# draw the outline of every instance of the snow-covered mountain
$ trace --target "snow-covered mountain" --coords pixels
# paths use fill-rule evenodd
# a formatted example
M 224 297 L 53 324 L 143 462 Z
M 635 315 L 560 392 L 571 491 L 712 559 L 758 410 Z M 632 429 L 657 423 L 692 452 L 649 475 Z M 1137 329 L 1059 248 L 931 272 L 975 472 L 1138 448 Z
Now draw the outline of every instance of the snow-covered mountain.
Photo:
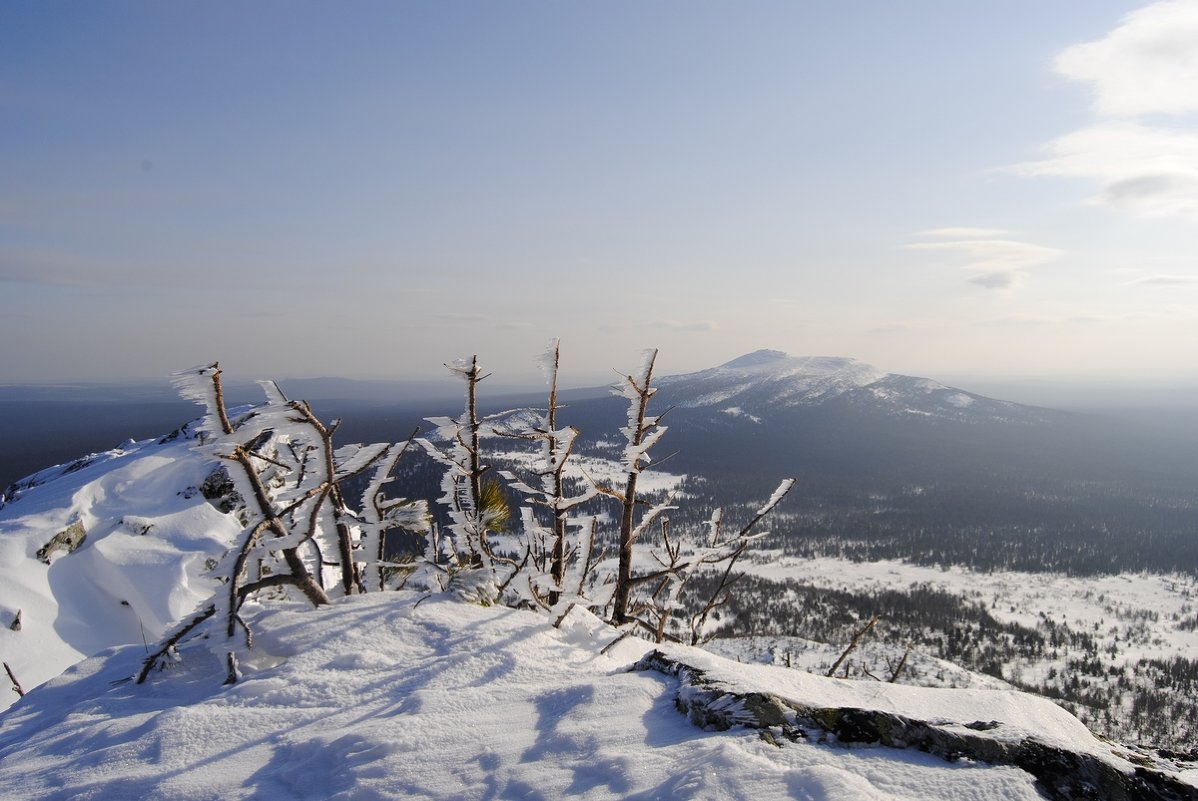
M 279 601 L 245 608 L 257 637 L 238 684 L 222 687 L 226 669 L 199 640 L 181 648 L 182 661 L 138 687 L 130 682 L 150 646 L 217 586 L 207 572 L 240 530 L 211 462 L 183 429 L 173 437 L 131 443 L 35 474 L 17 484 L 0 511 L 0 657 L 29 695 L 0 697 L 0 763 L 0 798 L 557 798 L 807 797 L 832 799 L 1074 797 L 1094 786 L 1132 798 L 1198 798 L 1198 773 L 1192 766 L 1097 740 L 1074 718 L 1043 699 L 1010 690 L 949 690 L 827 679 L 788 669 L 748 666 L 680 645 L 646 660 L 653 645 L 630 638 L 605 651 L 617 635 L 604 623 L 580 611 L 555 630 L 544 615 L 471 605 L 451 597 L 393 593 L 345 598 L 321 609 Z M 780 391 L 779 362 L 804 362 L 766 353 L 698 374 L 740 375 L 741 402 Z M 886 380 L 860 365 L 843 370 L 829 363 L 820 368 L 843 397 Z M 739 419 L 722 405 L 729 399 L 679 409 Z M 685 381 L 708 381 L 687 376 L 662 381 L 672 392 Z
M 659 381 L 661 400 L 682 408 L 708 408 L 745 421 L 758 422 L 772 414 L 797 407 L 841 405 L 863 411 L 892 416 L 911 416 L 967 422 L 1033 421 L 1043 419 L 1043 411 L 1013 403 L 996 400 L 946 386 L 929 379 L 888 373 L 854 359 L 834 357 L 793 357 L 776 350 L 757 350 L 716 367 L 689 374 L 666 376 Z
M 195 452 L 189 427 L 167 438 L 132 442 L 35 473 L 9 487 L 0 502 L 0 653 L 21 683 L 32 689 L 86 656 L 117 644 L 154 641 L 213 591 L 207 572 L 239 531 L 238 522 L 209 503 L 214 489 L 206 484 L 216 466 Z M 792 358 L 774 351 L 759 351 L 712 370 L 661 379 L 662 395 L 678 398 L 679 412 L 715 415 L 718 423 L 736 419 L 731 409 L 742 408 L 749 428 L 762 430 L 747 417 L 864 391 L 877 395 L 878 389 L 898 379 L 851 360 Z M 593 456 L 579 455 L 579 462 L 591 476 L 605 476 L 605 466 Z M 707 447 L 725 448 L 719 436 L 709 436 L 701 420 L 691 420 Z M 944 388 L 928 396 L 965 399 L 971 396 Z M 773 445 L 785 444 L 786 427 L 770 436 Z M 0 693 L 0 710 L 11 704 L 16 695 Z M 689 426 L 681 426 L 670 433 L 675 440 Z M 614 431 L 614 425 L 587 430 Z M 652 474 L 642 484 L 655 487 Z

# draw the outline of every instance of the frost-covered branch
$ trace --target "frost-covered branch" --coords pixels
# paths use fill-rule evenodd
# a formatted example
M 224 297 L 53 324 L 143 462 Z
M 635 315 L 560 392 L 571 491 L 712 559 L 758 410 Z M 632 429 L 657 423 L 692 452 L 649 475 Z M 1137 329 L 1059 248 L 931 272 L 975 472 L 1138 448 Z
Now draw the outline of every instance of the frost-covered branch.
M 391 474 L 399 460 L 414 441 L 419 428 L 401 445 L 392 445 L 377 463 L 371 480 L 363 494 L 361 505 L 361 544 L 364 555 L 362 567 L 364 588 L 368 590 L 384 590 L 385 531 L 396 528 L 428 533 L 431 527 L 427 502 L 385 498 L 384 485 L 392 480 Z
M 446 364 L 450 372 L 466 382 L 466 402 L 463 414 L 456 419 L 428 418 L 438 429 L 438 434 L 450 442 L 444 449 L 425 438 L 415 440 L 430 456 L 444 467 L 439 501 L 447 507 L 450 519 L 449 531 L 451 569 L 478 569 L 490 574 L 484 578 L 463 576 L 458 580 L 468 584 L 468 594 L 494 600 L 500 588 L 507 585 L 524 562 L 496 553 L 490 538 L 491 533 L 506 524 L 510 512 L 498 484 L 484 482 L 483 477 L 491 468 L 482 462 L 480 442 L 484 432 L 484 424 L 477 412 L 477 385 L 485 378 L 476 356 Z M 486 433 L 494 433 L 493 427 L 487 426 Z
M 205 454 L 232 464 L 228 473 L 239 495 L 246 501 L 242 531 L 212 572 L 221 582 L 212 599 L 143 666 L 139 682 L 182 635 L 214 617 L 224 637 L 211 637 L 212 650 L 223 651 L 230 678 L 237 677 L 237 648 L 252 646 L 252 633 L 241 613 L 242 606 L 260 591 L 272 587 L 293 587 L 316 607 L 330 602 L 322 574 L 322 551 L 336 549 L 340 574 L 333 589 L 345 595 L 364 588 L 354 553 L 362 546 L 357 514 L 347 504 L 340 484 L 385 460 L 371 485 L 373 516 L 364 514 L 375 526 L 370 532 L 374 556 L 361 561 L 376 563 L 382 558 L 382 531 L 397 521 L 415 522 L 391 507 L 400 505 L 381 498 L 381 485 L 404 449 L 381 444 L 335 448 L 332 440 L 340 421 L 325 425 L 305 402 L 289 400 L 273 381 L 258 382 L 265 395 L 265 403 L 231 416 L 227 408 L 217 363 L 178 372 L 173 379 L 182 396 L 204 405 L 205 413 L 199 427 L 205 437 L 197 447 Z M 245 635 L 243 647 L 232 644 L 240 629 Z
M 632 586 L 633 547 L 637 531 L 635 516 L 637 501 L 637 486 L 642 464 L 650 461 L 648 449 L 660 439 L 667 429 L 658 426 L 658 418 L 647 416 L 648 404 L 656 389 L 651 386 L 652 376 L 657 349 L 646 350 L 638 375 L 627 375 L 612 391 L 628 400 L 627 425 L 620 429 L 626 440 L 623 462 L 626 478 L 622 499 L 622 510 L 618 538 L 619 548 L 617 574 L 614 588 L 612 620 L 617 626 L 628 622 L 629 598 Z
M 579 432 L 575 427 L 558 428 L 557 413 L 559 408 L 557 398 L 560 361 L 560 342 L 554 338 L 539 362 L 549 385 L 548 403 L 544 417 L 531 427 L 514 434 L 520 438 L 540 442 L 540 449 L 531 471 L 539 478 L 538 486 L 521 481 L 511 473 L 502 473 L 512 488 L 526 496 L 531 506 L 525 508 L 522 515 L 523 527 L 528 547 L 535 553 L 534 563 L 542 574 L 548 573 L 548 588 L 544 587 L 535 577 L 530 579 L 529 587 L 534 601 L 550 609 L 556 607 L 567 593 L 566 578 L 569 559 L 579 557 L 579 548 L 569 546 L 570 513 L 577 507 L 595 497 L 599 493 L 592 485 L 578 495 L 568 496 L 565 490 L 565 472 Z M 546 509 L 551 520 L 547 528 L 536 521 L 535 508 Z M 590 560 L 589 547 L 583 558 Z

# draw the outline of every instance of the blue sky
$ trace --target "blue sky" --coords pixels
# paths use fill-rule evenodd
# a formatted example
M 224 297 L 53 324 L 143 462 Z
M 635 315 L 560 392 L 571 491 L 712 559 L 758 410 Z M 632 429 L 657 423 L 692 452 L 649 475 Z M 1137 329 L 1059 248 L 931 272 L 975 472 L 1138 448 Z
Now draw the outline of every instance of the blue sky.
M 0 5 L 0 352 L 0 382 L 160 376 L 190 364 L 218 359 L 235 375 L 435 378 L 442 362 L 475 352 L 495 374 L 522 381 L 550 336 L 562 337 L 565 372 L 584 384 L 636 363 L 639 348 L 659 346 L 665 372 L 701 369 L 764 346 L 800 355 L 850 355 L 891 371 L 933 376 L 1197 377 L 1198 342 L 1198 0 L 1147 4 L 1109 0 L 918 2 L 107 3 L 17 2 Z

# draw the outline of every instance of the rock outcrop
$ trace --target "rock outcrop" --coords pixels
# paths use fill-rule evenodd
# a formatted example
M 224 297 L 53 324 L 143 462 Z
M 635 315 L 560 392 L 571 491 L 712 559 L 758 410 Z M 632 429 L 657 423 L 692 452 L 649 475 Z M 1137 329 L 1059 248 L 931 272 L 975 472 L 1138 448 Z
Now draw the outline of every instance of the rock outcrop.
M 880 710 L 812 707 L 768 693 L 741 690 L 711 678 L 701 669 L 685 664 L 655 650 L 644 656 L 632 669 L 656 671 L 679 679 L 675 704 L 694 724 L 706 729 L 725 730 L 738 726 L 759 731 L 761 738 L 775 745 L 804 741 L 833 744 L 876 744 L 897 748 L 913 748 L 950 760 L 969 759 L 991 764 L 1015 766 L 1033 775 L 1042 794 L 1055 801 L 1101 800 L 1106 801 L 1198 801 L 1198 790 L 1156 765 L 1137 765 L 1113 756 L 1108 761 L 1093 753 L 1075 751 L 1031 738 L 1001 737 L 1001 721 L 976 721 L 965 723 L 928 722 Z

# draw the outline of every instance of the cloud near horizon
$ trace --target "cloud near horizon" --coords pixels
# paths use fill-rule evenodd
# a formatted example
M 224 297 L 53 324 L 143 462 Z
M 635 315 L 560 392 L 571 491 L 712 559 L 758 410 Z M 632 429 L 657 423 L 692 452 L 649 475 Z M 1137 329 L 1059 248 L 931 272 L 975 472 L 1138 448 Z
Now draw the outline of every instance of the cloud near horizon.
M 1009 236 L 1012 232 L 1004 229 L 972 227 L 946 227 L 917 232 L 918 236 L 948 239 L 991 239 Z
M 687 331 L 691 332 L 708 331 L 712 331 L 716 329 L 716 325 L 712 322 L 708 321 L 695 321 L 689 322 L 674 320 L 656 320 L 638 323 L 633 327 L 645 329 L 662 329 L 676 331 Z
M 942 252 L 958 255 L 965 260 L 964 269 L 973 273 L 966 281 L 989 290 L 1008 291 L 1017 288 L 1027 277 L 1028 269 L 1053 261 L 1065 253 L 1061 250 L 1036 244 L 1007 239 L 961 239 L 949 241 L 910 243 L 902 246 L 908 250 Z M 941 231 L 966 230 L 971 229 L 935 229 Z
M 1198 134 L 1150 127 L 1138 123 L 1115 122 L 1099 124 L 1060 137 L 1045 146 L 1050 158 L 1014 166 L 1015 171 L 1023 175 L 1069 177 L 1093 180 L 1100 184 L 1100 191 L 1087 200 L 1090 204 L 1111 206 L 1140 216 L 1181 216 L 1198 217 Z
M 1178 216 L 1198 218 L 1198 134 L 1190 120 L 1179 119 L 1170 127 L 1142 119 L 1151 115 L 1189 115 L 1198 109 L 1198 0 L 1170 0 L 1149 5 L 1126 16 L 1121 24 L 1100 40 L 1068 47 L 1055 59 L 1055 71 L 1069 79 L 1090 84 L 1100 122 L 1057 138 L 1045 145 L 1046 158 L 1013 166 L 1014 171 L 1022 175 L 1082 178 L 1099 183 L 1100 191 L 1088 199 L 1089 204 L 1109 206 L 1142 217 Z
M 1198 275 L 1152 275 L 1130 281 L 1125 285 L 1140 285 L 1176 287 L 1181 286 L 1198 286 Z

